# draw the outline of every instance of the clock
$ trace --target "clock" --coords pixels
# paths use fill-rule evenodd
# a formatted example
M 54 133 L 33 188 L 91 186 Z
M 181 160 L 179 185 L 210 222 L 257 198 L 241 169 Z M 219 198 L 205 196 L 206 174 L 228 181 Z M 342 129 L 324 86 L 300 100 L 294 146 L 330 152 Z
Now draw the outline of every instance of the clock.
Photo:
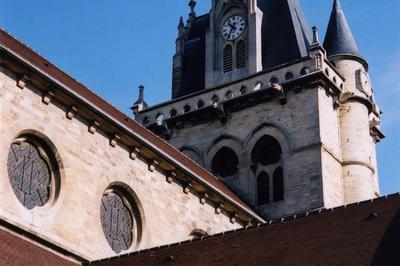
M 246 23 L 244 18 L 239 15 L 235 15 L 228 18 L 223 25 L 222 30 L 222 34 L 226 40 L 232 41 L 238 38 L 244 31 L 246 27 Z
M 358 76 L 357 85 L 358 89 L 363 92 L 368 96 L 372 95 L 372 92 L 371 83 L 369 75 L 366 71 L 362 70 L 358 70 L 356 74 L 357 78 Z

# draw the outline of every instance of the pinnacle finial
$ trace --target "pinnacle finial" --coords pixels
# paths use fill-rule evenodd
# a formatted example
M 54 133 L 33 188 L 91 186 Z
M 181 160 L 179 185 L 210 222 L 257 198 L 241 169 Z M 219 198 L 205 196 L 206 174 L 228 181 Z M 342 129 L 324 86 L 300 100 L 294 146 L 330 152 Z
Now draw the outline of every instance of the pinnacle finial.
M 141 85 L 137 88 L 139 88 L 139 93 L 138 100 L 139 102 L 143 102 L 144 100 L 144 87 L 145 86 Z
M 194 10 L 196 6 L 197 2 L 194 0 L 190 0 L 189 4 L 188 5 L 191 9 L 191 13 L 194 13 Z
M 187 5 L 189 6 L 191 10 L 189 15 L 190 17 L 190 19 L 192 19 L 196 17 L 195 8 L 197 4 L 198 3 L 194 0 L 190 0 L 189 4 Z
M 317 27 L 315 26 L 312 27 L 313 35 L 313 44 L 318 44 L 319 42 L 319 31 Z

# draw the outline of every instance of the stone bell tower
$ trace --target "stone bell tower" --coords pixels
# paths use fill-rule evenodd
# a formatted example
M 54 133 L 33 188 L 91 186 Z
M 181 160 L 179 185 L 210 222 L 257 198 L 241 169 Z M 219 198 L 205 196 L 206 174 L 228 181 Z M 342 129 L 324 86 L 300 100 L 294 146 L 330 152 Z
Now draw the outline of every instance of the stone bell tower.
M 210 171 L 233 191 L 266 218 L 278 218 L 315 209 L 333 207 L 378 196 L 379 192 L 375 146 L 384 136 L 379 128 L 380 112 L 374 100 L 366 61 L 360 54 L 339 2 L 335 1 L 324 44 L 319 43 L 318 29 L 309 27 L 298 0 L 213 0 L 210 13 L 198 17 L 195 12 L 195 0 L 189 2 L 190 12 L 186 25 L 181 18 L 178 29 L 177 47 L 173 62 L 173 100 L 157 105 L 144 108 L 133 108 L 136 120 L 168 141 L 191 159 Z

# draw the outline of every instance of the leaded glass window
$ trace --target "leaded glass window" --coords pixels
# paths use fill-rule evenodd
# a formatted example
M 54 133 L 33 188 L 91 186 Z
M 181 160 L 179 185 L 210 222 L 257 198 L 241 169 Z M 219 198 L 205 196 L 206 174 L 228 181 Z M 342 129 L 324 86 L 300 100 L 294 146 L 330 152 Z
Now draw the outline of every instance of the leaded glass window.
M 12 144 L 9 150 L 7 166 L 9 179 L 13 190 L 18 199 L 27 209 L 31 210 L 36 207 L 42 207 L 49 201 L 50 193 L 51 174 L 49 165 L 45 158 L 41 154 L 39 146 L 30 143 L 26 141 L 17 142 Z
M 133 230 L 134 222 L 131 213 L 129 209 L 125 203 L 123 198 L 113 191 L 107 191 L 103 196 L 101 202 L 101 218 L 102 228 L 108 243 L 112 249 L 117 254 L 124 250 L 128 250 L 131 246 L 133 242 Z

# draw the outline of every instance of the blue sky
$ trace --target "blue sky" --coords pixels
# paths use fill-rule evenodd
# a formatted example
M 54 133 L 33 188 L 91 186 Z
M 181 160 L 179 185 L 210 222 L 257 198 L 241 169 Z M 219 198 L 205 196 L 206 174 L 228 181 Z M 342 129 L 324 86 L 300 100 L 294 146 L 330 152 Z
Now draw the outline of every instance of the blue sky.
M 189 10 L 187 6 L 188 0 L 44 0 L 37 1 L 27 0 L 0 0 L 0 26 L 25 43 L 124 112 L 129 114 L 129 108 L 136 99 L 138 84 L 144 84 L 146 88 L 146 101 L 151 104 L 169 100 L 171 91 L 171 62 L 175 47 L 179 17 L 187 18 Z M 400 0 L 341 0 L 342 4 L 362 54 L 368 60 L 377 100 L 384 112 L 383 121 L 383 128 L 388 138 L 378 145 L 379 166 L 382 194 L 400 192 L 400 116 L 397 109 L 400 105 Z M 300 0 L 310 25 L 318 25 L 323 39 L 333 0 Z M 198 0 L 197 13 L 202 14 L 209 10 L 211 0 Z

